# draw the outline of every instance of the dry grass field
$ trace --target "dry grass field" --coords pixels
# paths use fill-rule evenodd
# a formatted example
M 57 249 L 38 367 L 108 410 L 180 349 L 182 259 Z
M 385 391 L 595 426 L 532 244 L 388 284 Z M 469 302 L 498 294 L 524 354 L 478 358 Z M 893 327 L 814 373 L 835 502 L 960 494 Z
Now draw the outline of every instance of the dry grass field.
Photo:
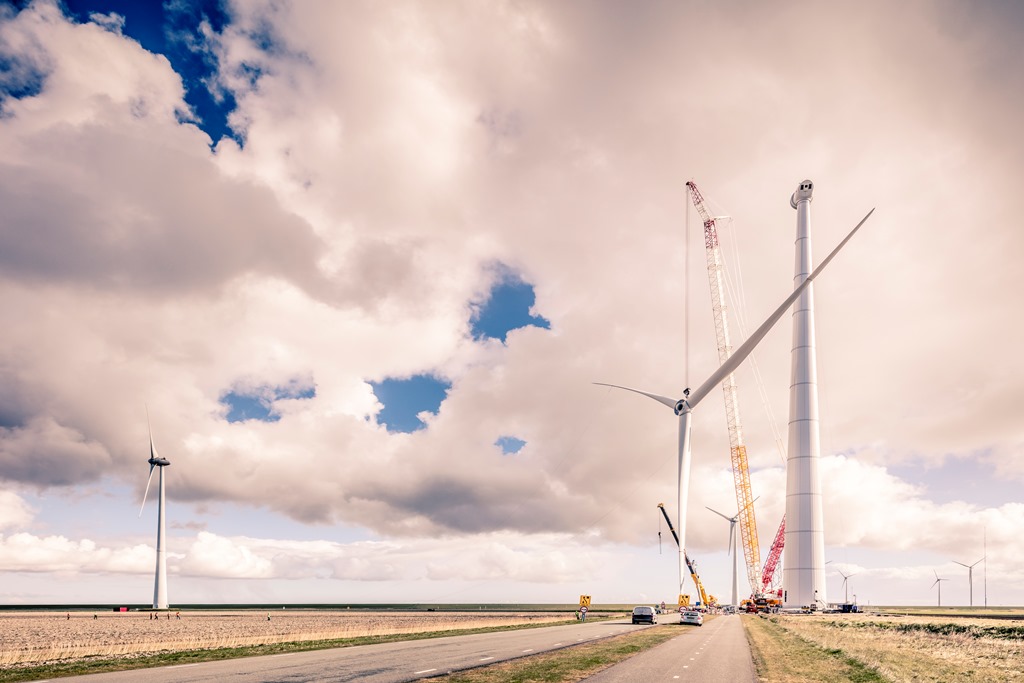
M 1024 682 L 1024 620 L 912 616 L 850 615 L 780 615 L 771 617 L 770 623 L 780 628 L 786 635 L 817 646 L 824 651 L 854 660 L 887 681 L 920 683 L 945 681 Z
M 224 648 L 290 642 L 301 642 L 466 629 L 562 621 L 573 616 L 561 613 L 440 612 L 277 610 L 271 611 L 238 610 L 213 612 L 197 611 L 163 614 L 154 621 L 147 612 L 72 612 L 69 619 L 66 612 L 0 612 L 0 669 L 97 657 L 110 658 L 132 658 L 174 651 Z

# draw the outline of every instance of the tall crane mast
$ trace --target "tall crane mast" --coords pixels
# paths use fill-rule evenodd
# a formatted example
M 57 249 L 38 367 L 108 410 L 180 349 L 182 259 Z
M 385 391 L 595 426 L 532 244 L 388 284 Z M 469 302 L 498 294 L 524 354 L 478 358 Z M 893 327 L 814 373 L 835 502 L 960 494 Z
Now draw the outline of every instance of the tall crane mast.
M 731 461 L 739 520 L 741 538 L 748 579 L 753 592 L 761 591 L 761 562 L 756 523 L 754 513 L 746 449 L 743 440 L 734 375 L 730 374 L 722 383 L 728 427 Z M 727 309 L 724 300 L 724 269 L 715 220 L 706 209 L 703 198 L 693 181 L 686 182 L 693 203 L 703 221 L 708 274 L 710 283 L 712 306 L 720 363 L 724 363 L 732 353 L 729 331 Z

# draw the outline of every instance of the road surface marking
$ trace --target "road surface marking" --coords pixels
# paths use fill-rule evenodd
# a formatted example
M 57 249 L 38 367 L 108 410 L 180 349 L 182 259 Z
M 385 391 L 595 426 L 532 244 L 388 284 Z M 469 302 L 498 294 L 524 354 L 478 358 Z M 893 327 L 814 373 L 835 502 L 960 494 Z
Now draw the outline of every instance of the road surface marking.
M 559 643 L 555 643 L 552 647 L 558 647 L 562 645 L 562 644 L 560 641 Z
M 432 669 L 423 670 L 414 672 L 414 675 L 417 675 L 432 672 L 438 670 L 435 668 L 430 668 Z
M 487 656 L 485 657 L 481 657 L 479 661 L 487 661 L 495 658 L 492 656 Z
M 528 653 L 533 651 L 533 649 L 526 649 L 521 652 L 525 653 Z
M 165 667 L 169 669 L 180 668 L 184 668 L 197 666 L 200 664 L 196 663 L 195 663 L 190 664 L 178 665 L 173 666 Z

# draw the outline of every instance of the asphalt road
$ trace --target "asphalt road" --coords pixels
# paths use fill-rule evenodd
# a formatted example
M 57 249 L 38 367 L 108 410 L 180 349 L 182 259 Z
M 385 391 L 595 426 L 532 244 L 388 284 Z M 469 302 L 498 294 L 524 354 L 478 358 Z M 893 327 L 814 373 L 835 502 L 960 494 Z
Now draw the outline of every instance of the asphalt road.
M 446 673 L 572 646 L 590 640 L 602 639 L 648 626 L 633 626 L 625 621 L 595 621 L 568 625 L 372 645 L 239 659 L 64 678 L 59 681 L 73 680 L 91 683 L 122 683 L 144 681 L 148 683 L 289 683 L 357 681 L 371 683 L 393 683 L 413 681 Z
M 633 683 L 640 681 L 647 683 L 682 681 L 694 681 L 712 683 L 756 683 L 757 680 L 750 651 L 739 615 L 719 616 L 701 627 L 685 626 L 673 627 L 685 630 L 680 635 L 654 648 L 641 653 L 585 680 L 589 683 Z

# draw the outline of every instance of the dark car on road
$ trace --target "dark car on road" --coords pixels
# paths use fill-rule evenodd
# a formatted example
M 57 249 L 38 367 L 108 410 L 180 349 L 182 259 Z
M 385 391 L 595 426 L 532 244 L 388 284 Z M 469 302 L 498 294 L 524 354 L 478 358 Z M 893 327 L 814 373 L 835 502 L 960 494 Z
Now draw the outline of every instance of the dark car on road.
M 647 606 L 638 606 L 633 609 L 632 616 L 632 624 L 646 623 L 655 624 L 657 623 L 656 613 L 653 607 Z

